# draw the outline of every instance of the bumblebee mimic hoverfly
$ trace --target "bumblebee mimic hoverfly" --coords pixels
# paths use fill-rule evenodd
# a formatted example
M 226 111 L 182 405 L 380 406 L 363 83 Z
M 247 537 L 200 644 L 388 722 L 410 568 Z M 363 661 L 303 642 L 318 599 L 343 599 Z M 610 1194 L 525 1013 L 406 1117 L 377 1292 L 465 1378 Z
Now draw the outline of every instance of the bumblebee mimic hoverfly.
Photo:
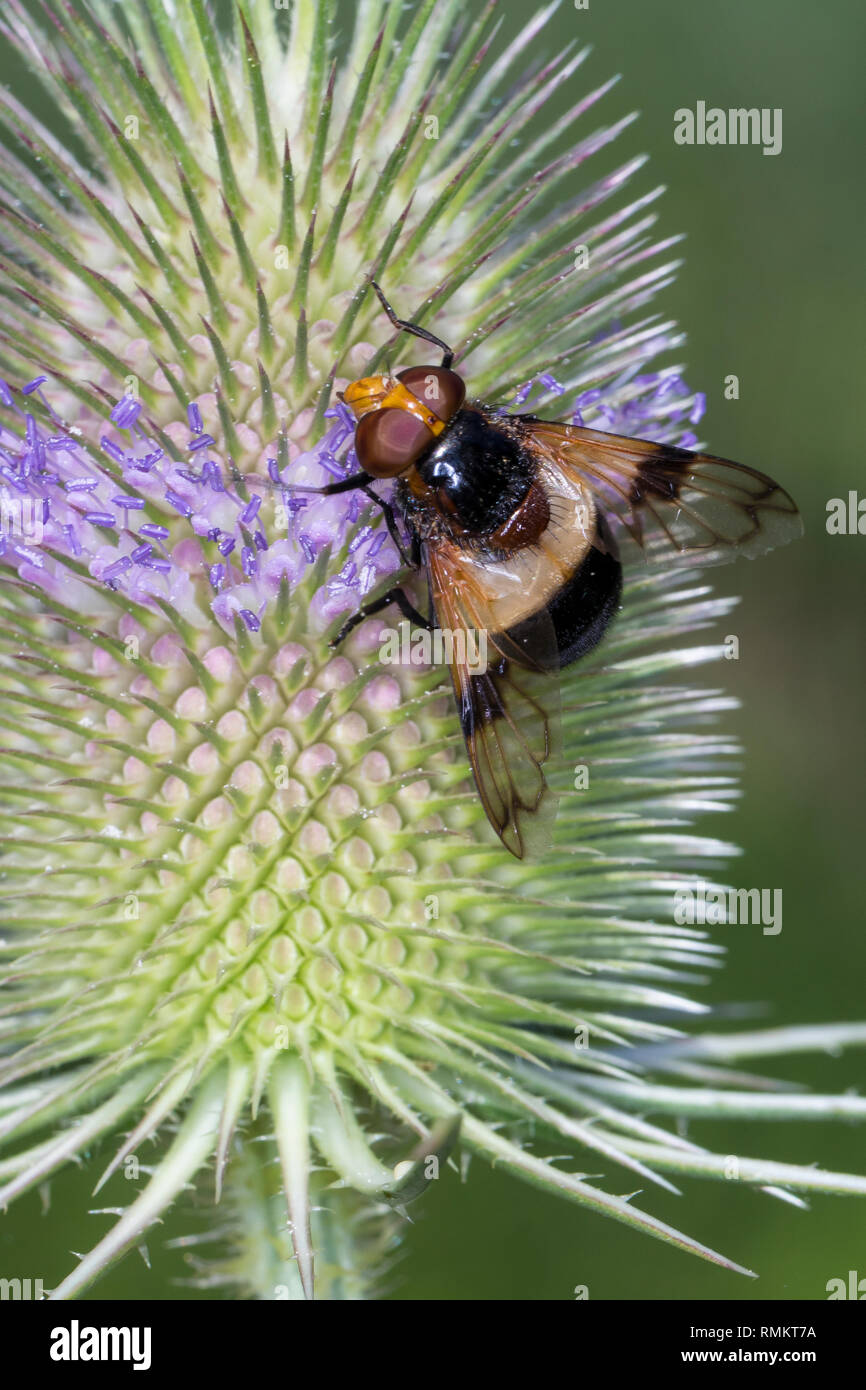
M 477 789 L 490 822 L 507 849 L 519 859 L 548 843 L 557 802 L 544 777 L 556 740 L 557 673 L 596 647 L 620 604 L 623 547 L 640 546 L 646 559 L 665 562 L 682 553 L 708 564 L 759 553 L 801 534 L 800 514 L 790 496 L 770 478 L 740 464 L 677 447 L 522 415 L 500 414 L 479 401 L 467 401 L 464 381 L 453 368 L 453 349 L 427 330 L 397 317 L 376 283 L 372 284 L 393 326 L 442 349 L 442 363 L 356 380 L 341 395 L 357 419 L 354 441 L 360 471 L 314 492 L 332 494 L 360 488 L 381 507 L 392 538 L 406 563 L 426 571 L 431 615 L 421 614 L 400 586 L 363 605 L 343 625 L 332 645 L 338 645 L 361 620 L 393 604 L 412 622 L 430 629 L 486 635 L 486 669 L 477 672 L 457 657 L 450 664 L 460 720 Z M 392 502 L 382 499 L 370 485 L 375 478 L 396 480 Z M 394 515 L 400 515 L 410 539 L 406 553 Z

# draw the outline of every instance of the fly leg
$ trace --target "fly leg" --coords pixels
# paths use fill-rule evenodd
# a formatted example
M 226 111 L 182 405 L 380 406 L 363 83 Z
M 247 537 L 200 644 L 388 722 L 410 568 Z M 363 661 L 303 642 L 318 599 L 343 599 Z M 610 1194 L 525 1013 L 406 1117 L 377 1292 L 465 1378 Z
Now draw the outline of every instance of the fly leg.
M 411 567 L 417 567 L 418 561 L 413 559 L 411 554 L 407 553 L 397 526 L 395 513 L 391 504 L 377 494 L 371 487 L 367 486 L 362 489 L 368 497 L 380 507 L 384 516 L 389 535 L 397 550 L 404 564 Z
M 375 281 L 371 281 L 372 287 L 377 295 L 383 308 L 391 323 L 396 329 L 405 331 L 442 349 L 443 355 L 441 366 L 445 368 L 451 368 L 454 356 L 454 350 L 442 340 L 427 330 L 415 324 L 397 318 L 394 310 Z
M 283 484 L 286 491 L 299 492 L 321 496 L 330 496 L 352 490 L 362 490 L 368 498 L 382 509 L 389 534 L 405 565 L 412 566 L 414 562 L 405 549 L 397 527 L 394 510 L 390 503 L 380 497 L 370 485 L 371 481 L 369 474 L 362 470 L 322 487 L 291 484 Z
M 300 492 L 322 496 L 329 496 L 352 490 L 366 488 L 370 482 L 370 474 L 363 470 L 359 471 L 321 487 L 305 485 L 282 483 L 278 485 L 287 491 Z
M 396 605 L 408 620 L 429 631 L 433 630 L 434 625 L 429 618 L 421 614 L 400 586 L 395 586 L 377 599 L 363 605 L 345 621 L 337 634 L 329 644 L 336 648 L 364 619 L 381 611 L 392 604 Z

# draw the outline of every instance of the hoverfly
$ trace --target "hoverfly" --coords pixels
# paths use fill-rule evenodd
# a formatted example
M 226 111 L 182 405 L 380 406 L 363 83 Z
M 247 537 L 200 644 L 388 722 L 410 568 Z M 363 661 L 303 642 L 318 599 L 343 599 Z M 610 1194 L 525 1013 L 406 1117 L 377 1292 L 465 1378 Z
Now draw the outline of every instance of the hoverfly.
M 459 657 L 450 661 L 456 702 L 475 783 L 488 818 L 506 848 L 519 859 L 548 841 L 557 804 L 543 773 L 554 748 L 556 674 L 596 647 L 619 607 L 622 581 L 620 542 L 632 541 L 653 561 L 684 554 L 714 564 L 739 554 L 754 555 L 797 536 L 803 528 L 793 499 L 771 478 L 737 463 L 682 448 L 523 415 L 505 415 L 467 397 L 463 379 L 453 368 L 454 350 L 428 330 L 398 318 L 377 284 L 372 285 L 392 325 L 442 350 L 441 363 L 353 381 L 340 396 L 357 418 L 354 441 L 360 471 L 324 487 L 297 489 L 327 495 L 361 488 L 382 509 L 389 531 L 405 562 L 426 572 L 431 614 L 422 614 L 399 585 L 362 606 L 344 624 L 331 645 L 337 645 L 363 620 L 393 604 L 412 622 L 426 628 L 487 635 L 486 669 L 472 672 Z M 374 479 L 395 480 L 392 503 L 382 499 L 370 485 Z M 410 543 L 406 553 L 395 517 L 403 520 Z

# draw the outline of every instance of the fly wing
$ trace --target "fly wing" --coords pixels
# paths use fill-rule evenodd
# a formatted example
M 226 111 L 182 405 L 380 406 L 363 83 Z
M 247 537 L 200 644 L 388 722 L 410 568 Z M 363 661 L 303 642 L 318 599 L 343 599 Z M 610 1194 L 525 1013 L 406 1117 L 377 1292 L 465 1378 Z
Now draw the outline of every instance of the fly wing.
M 755 556 L 802 535 L 802 521 L 795 503 L 786 491 L 769 476 L 732 461 L 674 446 L 609 434 L 577 426 L 524 418 L 521 422 L 527 444 L 552 468 L 557 468 L 590 491 L 599 510 L 612 525 L 614 536 L 624 534 L 642 547 L 649 560 L 670 560 L 672 552 L 686 554 L 705 564 L 721 563 L 739 554 Z
M 558 657 L 554 627 L 544 608 L 520 625 L 519 635 L 495 630 L 495 568 L 490 572 L 488 589 L 483 569 L 473 564 L 460 548 L 444 541 L 425 546 L 428 577 L 437 624 L 452 642 L 450 667 L 461 725 L 474 778 L 488 819 L 507 849 L 519 859 L 539 856 L 551 843 L 557 800 L 544 777 L 558 749 L 559 727 Z M 478 653 L 481 659 L 471 663 L 464 657 L 466 652 Z

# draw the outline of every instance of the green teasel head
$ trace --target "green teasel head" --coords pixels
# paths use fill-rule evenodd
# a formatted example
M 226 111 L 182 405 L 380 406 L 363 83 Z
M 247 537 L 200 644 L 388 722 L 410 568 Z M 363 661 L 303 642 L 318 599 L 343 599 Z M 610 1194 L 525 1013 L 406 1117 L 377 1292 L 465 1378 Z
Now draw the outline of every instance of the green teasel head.
M 603 124 L 593 109 L 613 84 L 583 82 L 584 47 L 549 55 L 546 9 L 521 26 L 452 2 L 235 4 L 216 21 L 203 0 L 85 0 L 57 9 L 10 1 L 0 22 L 28 80 L 0 100 L 3 276 L 0 406 L 4 914 L 0 1206 L 100 1147 L 101 1232 L 51 1296 L 75 1297 L 194 1187 L 217 1198 L 192 1275 L 245 1297 L 374 1297 L 413 1201 L 437 1202 L 435 1175 L 474 1152 L 533 1183 L 729 1268 L 741 1268 L 638 1207 L 631 1194 L 687 1176 L 724 1176 L 726 1159 L 683 1137 L 669 1119 L 698 1115 L 863 1116 L 864 1100 L 752 1091 L 729 1059 L 864 1040 L 858 1027 L 728 1036 L 696 1033 L 693 989 L 720 955 L 705 929 L 674 921 L 675 894 L 721 873 L 733 847 L 689 828 L 696 815 L 733 806 L 736 746 L 715 724 L 731 700 L 688 683 L 688 670 L 721 656 L 718 641 L 698 642 L 732 607 L 685 566 L 629 573 L 622 611 L 602 649 L 562 681 L 564 757 L 550 779 L 562 798 L 554 846 L 540 861 L 515 861 L 492 835 L 470 778 L 447 675 L 440 666 L 382 662 L 383 619 L 367 620 L 336 653 L 328 643 L 342 622 L 402 567 L 379 511 L 355 494 L 319 499 L 289 490 L 343 476 L 351 461 L 353 421 L 338 390 L 388 361 L 425 362 L 422 346 L 394 336 L 369 286 L 381 280 L 400 310 L 453 344 L 473 393 L 506 410 L 526 408 L 616 432 L 693 447 L 705 402 L 682 378 L 680 333 L 653 305 L 674 272 L 639 159 L 617 164 L 613 143 L 631 117 Z M 807 1190 L 864 1192 L 864 1179 L 743 1157 L 738 1176 L 788 1201 Z M 122 1168 L 140 1158 L 135 1197 L 116 1207 Z M 545 115 L 566 84 L 582 94 L 561 116 Z M 36 118 L 26 97 L 48 95 L 57 119 Z M 579 1171 L 549 1157 L 566 1146 L 579 1155 Z

